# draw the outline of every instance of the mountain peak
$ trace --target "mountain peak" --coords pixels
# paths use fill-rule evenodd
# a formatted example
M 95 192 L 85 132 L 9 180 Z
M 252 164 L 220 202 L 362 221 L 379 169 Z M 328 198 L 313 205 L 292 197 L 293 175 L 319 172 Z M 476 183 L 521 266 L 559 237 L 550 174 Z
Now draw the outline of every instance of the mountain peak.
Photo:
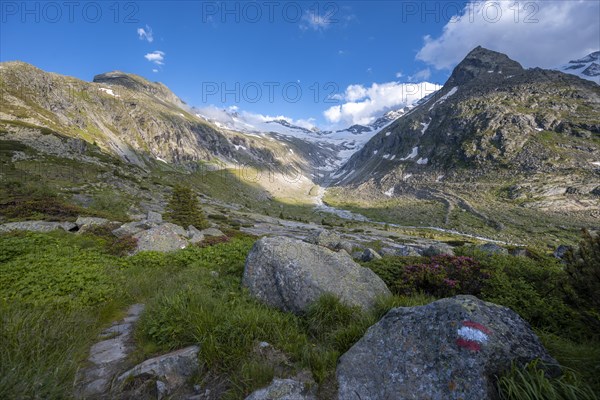
M 457 65 L 447 83 L 447 85 L 456 86 L 468 83 L 475 79 L 483 77 L 483 78 L 495 76 L 495 74 L 514 75 L 518 74 L 524 71 L 523 67 L 517 62 L 509 58 L 507 55 L 478 46 L 477 46 Z
M 135 91 L 158 97 L 165 101 L 181 106 L 183 102 L 163 84 L 159 82 L 152 82 L 138 75 L 117 71 L 112 71 L 94 76 L 93 81 L 95 83 L 110 85 L 117 85 Z

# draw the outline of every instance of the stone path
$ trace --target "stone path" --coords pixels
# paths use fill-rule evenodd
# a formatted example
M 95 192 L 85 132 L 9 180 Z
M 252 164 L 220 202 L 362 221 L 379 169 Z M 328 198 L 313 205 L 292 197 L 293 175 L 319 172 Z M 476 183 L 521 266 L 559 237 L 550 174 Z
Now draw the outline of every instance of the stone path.
M 88 361 L 90 365 L 79 372 L 76 398 L 102 398 L 102 395 L 106 395 L 110 392 L 111 384 L 116 374 L 122 372 L 127 357 L 133 349 L 132 336 L 134 325 L 139 318 L 144 309 L 144 304 L 134 304 L 128 310 L 127 315 L 123 320 L 116 322 L 110 327 L 104 330 L 99 337 L 100 341 L 93 345 L 90 350 Z

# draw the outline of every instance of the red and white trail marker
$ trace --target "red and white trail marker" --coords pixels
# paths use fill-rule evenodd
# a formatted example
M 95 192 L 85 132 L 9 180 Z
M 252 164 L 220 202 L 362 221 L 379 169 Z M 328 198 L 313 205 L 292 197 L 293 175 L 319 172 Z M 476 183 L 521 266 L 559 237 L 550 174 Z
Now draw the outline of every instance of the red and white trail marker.
M 462 326 L 457 330 L 458 337 L 456 340 L 456 344 L 461 347 L 473 351 L 480 351 L 482 345 L 486 343 L 489 339 L 491 332 L 488 328 L 481 324 L 471 321 L 463 321 Z

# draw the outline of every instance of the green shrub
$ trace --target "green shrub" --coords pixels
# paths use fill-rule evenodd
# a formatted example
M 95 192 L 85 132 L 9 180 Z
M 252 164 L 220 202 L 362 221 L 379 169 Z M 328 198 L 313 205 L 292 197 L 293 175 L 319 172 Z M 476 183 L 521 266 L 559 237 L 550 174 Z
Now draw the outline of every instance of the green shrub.
M 481 296 L 484 300 L 503 305 L 509 307 L 535 327 L 559 334 L 565 337 L 576 338 L 584 338 L 594 333 L 582 323 L 581 315 L 566 302 L 562 284 L 567 277 L 563 269 L 554 259 L 548 257 L 538 261 L 524 257 L 516 257 L 503 255 L 479 256 L 479 262 L 491 275 L 482 291 Z
M 600 233 L 593 234 L 587 230 L 583 230 L 582 235 L 582 239 L 577 249 L 572 250 L 567 253 L 565 270 L 568 278 L 567 283 L 567 289 L 569 293 L 569 298 L 572 303 L 584 312 L 586 322 L 596 327 L 596 330 L 600 329 Z
M 489 273 L 483 270 L 481 264 L 471 257 L 461 256 L 437 256 L 432 258 L 412 257 L 386 257 L 380 260 L 376 260 L 366 264 L 383 279 L 394 294 L 401 295 L 410 295 L 422 293 L 437 297 L 445 297 L 460 294 L 466 294 L 479 295 L 489 277 Z
M 104 242 L 104 248 L 107 253 L 116 256 L 126 256 L 132 253 L 137 247 L 137 239 L 130 235 L 117 238 L 112 232 L 113 229 L 109 226 L 105 225 L 97 225 L 91 227 L 86 230 L 85 235 L 93 235 L 103 240 Z
M 429 262 L 425 263 L 409 265 L 404 268 L 395 286 L 398 294 L 409 294 L 421 292 L 438 297 L 447 297 L 459 294 L 464 294 L 479 295 L 486 282 L 490 277 L 488 272 L 483 271 L 480 264 L 471 257 L 442 255 L 433 257 Z
M 110 301 L 116 293 L 115 280 L 119 279 L 118 262 L 98 248 L 98 242 L 63 232 L 58 232 L 52 235 L 21 233 L 0 236 L 0 259 L 5 260 L 0 266 L 0 299 L 7 301 L 18 301 L 25 304 L 64 306 L 68 308 L 79 308 L 85 306 L 91 306 Z
M 203 229 L 209 226 L 202 212 L 199 207 L 197 197 L 190 187 L 176 185 L 173 189 L 172 195 L 167 206 L 167 212 L 165 216 L 167 220 L 179 225 L 184 226 L 192 225 L 199 229 Z

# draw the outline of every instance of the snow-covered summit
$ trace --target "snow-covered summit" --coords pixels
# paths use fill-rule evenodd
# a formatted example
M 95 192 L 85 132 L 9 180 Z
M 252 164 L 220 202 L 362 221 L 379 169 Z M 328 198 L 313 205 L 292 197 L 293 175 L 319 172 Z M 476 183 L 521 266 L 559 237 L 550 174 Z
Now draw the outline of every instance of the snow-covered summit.
M 568 63 L 557 68 L 554 68 L 562 72 L 571 74 L 581 77 L 579 78 L 590 80 L 600 84 L 600 51 L 596 51 L 580 59 L 572 60 Z

